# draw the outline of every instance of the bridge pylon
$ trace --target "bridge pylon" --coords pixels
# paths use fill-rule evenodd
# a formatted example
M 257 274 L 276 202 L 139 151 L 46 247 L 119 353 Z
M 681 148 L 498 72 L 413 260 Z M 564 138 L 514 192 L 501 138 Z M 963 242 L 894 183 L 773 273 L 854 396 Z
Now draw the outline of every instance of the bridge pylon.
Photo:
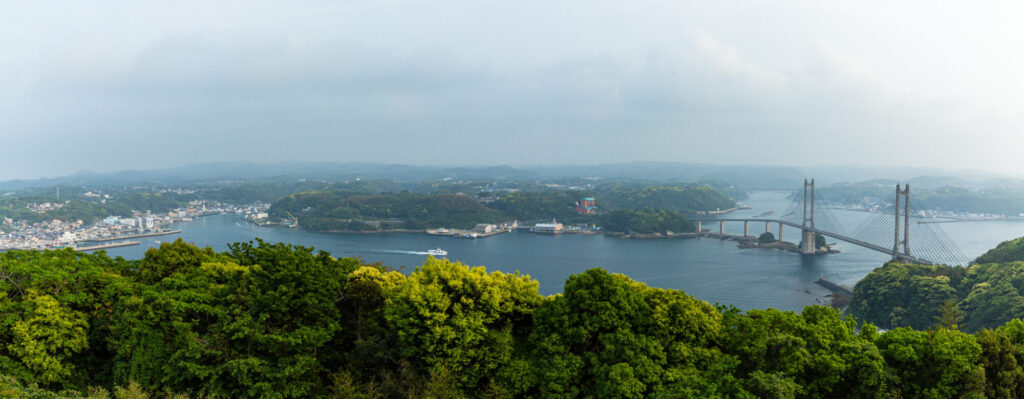
M 814 209 L 815 195 L 814 191 L 815 183 L 813 178 L 808 182 L 807 178 L 804 180 L 803 195 L 803 215 L 802 228 L 801 253 L 805 255 L 813 255 L 816 251 L 816 235 L 814 219 Z
M 896 193 L 894 219 L 895 223 L 894 230 L 894 240 L 892 254 L 893 260 L 900 260 L 911 257 L 909 246 L 909 237 L 910 199 L 909 184 L 906 184 L 901 191 L 900 184 L 896 184 Z M 902 218 L 903 220 L 903 238 L 900 237 L 901 223 L 901 211 L 900 209 L 901 195 L 904 203 Z M 902 245 L 902 252 L 900 251 Z

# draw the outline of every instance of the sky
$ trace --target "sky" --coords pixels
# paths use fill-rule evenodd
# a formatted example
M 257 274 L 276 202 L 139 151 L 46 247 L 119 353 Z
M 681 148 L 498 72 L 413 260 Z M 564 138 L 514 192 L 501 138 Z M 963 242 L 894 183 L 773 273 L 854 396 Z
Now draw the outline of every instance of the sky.
M 729 164 L 914 166 L 985 170 L 1012 175 L 1024 168 L 1024 38 L 1024 2 L 847 1 L 406 1 L 402 0 L 310 1 L 100 1 L 6 2 L 0 10 L 0 179 L 58 176 L 85 170 L 153 169 L 208 161 L 365 161 L 433 165 L 520 165 L 676 161 Z

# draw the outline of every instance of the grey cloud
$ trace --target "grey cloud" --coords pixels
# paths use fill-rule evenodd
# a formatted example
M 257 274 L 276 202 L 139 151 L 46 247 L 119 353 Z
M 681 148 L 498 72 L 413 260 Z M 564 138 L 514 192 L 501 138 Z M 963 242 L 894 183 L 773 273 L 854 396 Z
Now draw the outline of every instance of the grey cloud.
M 834 18 L 837 11 L 787 1 L 800 18 L 756 2 L 749 7 L 779 21 L 775 27 L 740 14 L 738 4 L 692 6 L 658 3 L 632 5 L 598 4 L 607 8 L 590 10 L 553 3 L 551 9 L 514 3 L 492 3 L 508 21 L 495 18 L 480 4 L 439 4 L 432 6 L 401 2 L 304 3 L 287 10 L 257 3 L 251 13 L 218 24 L 213 16 L 230 15 L 224 7 L 206 6 L 211 14 L 192 20 L 157 20 L 153 27 L 124 29 L 125 38 L 109 34 L 60 44 L 51 37 L 36 54 L 23 49 L 24 61 L 0 61 L 0 69 L 16 77 L 0 86 L 0 141 L 26 150 L 0 160 L 0 178 L 31 177 L 76 171 L 155 167 L 210 160 L 302 160 L 480 164 L 585 163 L 643 160 L 783 164 L 830 163 L 944 165 L 943 157 L 983 146 L 971 140 L 980 126 L 989 140 L 1011 140 L 1023 122 L 969 107 L 972 99 L 937 96 L 885 66 L 884 51 L 866 58 L 863 48 L 803 17 Z M 863 16 L 849 16 L 861 34 L 875 28 Z M 985 160 L 987 168 L 1020 166 L 1013 159 Z M 928 151 L 894 151 L 891 145 L 928 146 Z

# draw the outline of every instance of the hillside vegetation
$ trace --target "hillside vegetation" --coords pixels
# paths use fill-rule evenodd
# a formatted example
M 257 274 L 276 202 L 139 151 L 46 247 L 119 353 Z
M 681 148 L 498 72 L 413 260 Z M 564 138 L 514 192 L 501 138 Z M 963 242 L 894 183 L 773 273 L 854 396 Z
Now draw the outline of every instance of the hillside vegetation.
M 642 210 L 630 209 L 621 209 L 602 215 L 599 219 L 600 224 L 607 231 L 615 232 L 647 234 L 656 233 L 666 234 L 670 232 L 677 233 L 696 232 L 696 227 L 683 216 L 675 212 L 662 210 L 658 211 L 647 208 Z
M 869 274 L 856 285 L 850 308 L 851 313 L 884 328 L 906 326 L 922 329 L 933 326 L 944 311 L 954 313 L 961 327 L 968 331 L 978 331 L 985 328 L 994 328 L 1016 318 L 1024 317 L 1024 252 L 1022 248 L 1023 238 L 1004 242 L 980 257 L 975 264 L 968 267 L 960 267 L 907 264 L 891 262 Z
M 595 223 L 613 219 L 600 218 L 596 215 L 580 215 L 574 210 L 580 197 L 598 197 L 598 213 L 606 213 L 622 210 L 650 209 L 658 212 L 655 218 L 672 219 L 667 224 L 663 221 L 651 226 L 636 225 L 635 229 L 654 232 L 663 230 L 690 231 L 679 220 L 697 211 L 724 209 L 734 206 L 735 202 L 712 187 L 703 185 L 671 185 L 657 186 L 640 183 L 614 183 L 600 186 L 593 191 L 562 190 L 518 191 L 496 194 L 483 192 L 472 195 L 446 192 L 419 193 L 401 192 L 397 193 L 385 192 L 374 194 L 352 191 L 315 191 L 292 194 L 274 202 L 269 212 L 271 217 L 277 219 L 296 217 L 303 228 L 320 231 L 331 230 L 358 231 L 396 229 L 419 229 L 440 227 L 469 228 L 478 223 L 490 223 L 515 220 L 530 222 L 555 219 L 567 223 Z M 619 223 L 615 228 L 629 228 Z
M 985 253 L 977 258 L 974 263 L 998 263 L 1018 261 L 1024 261 L 1024 237 L 1016 239 L 1005 241 Z
M 149 250 L 139 262 L 69 251 L 12 251 L 0 255 L 0 304 L 4 316 L 0 325 L 0 392 L 15 397 L 141 397 L 147 392 L 158 398 L 170 392 L 199 397 L 348 398 L 677 398 L 681 397 L 796 398 L 845 397 L 1010 397 L 1024 391 L 1024 322 L 1014 319 L 996 329 L 968 335 L 944 324 L 924 332 L 901 327 L 883 334 L 831 308 L 815 306 L 796 312 L 718 308 L 676 290 L 658 289 L 597 268 L 569 276 L 561 294 L 543 298 L 532 278 L 431 258 L 407 275 L 388 268 L 285 244 L 235 243 L 223 254 L 177 241 Z

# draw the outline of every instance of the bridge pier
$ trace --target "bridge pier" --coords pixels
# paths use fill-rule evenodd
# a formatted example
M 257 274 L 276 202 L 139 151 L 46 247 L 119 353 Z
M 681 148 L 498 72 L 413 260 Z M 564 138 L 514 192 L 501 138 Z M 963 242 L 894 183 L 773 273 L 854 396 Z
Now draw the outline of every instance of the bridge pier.
M 801 253 L 805 255 L 811 255 L 815 254 L 816 250 L 815 240 L 816 236 L 814 231 L 808 230 L 803 230 L 802 232 Z
M 723 235 L 725 234 L 724 229 L 724 221 L 720 221 L 719 232 L 722 236 Z
M 744 237 L 750 236 L 749 235 L 749 221 L 744 221 Z
M 783 223 L 780 222 L 778 226 L 778 234 L 777 241 L 783 241 Z
M 769 221 L 765 221 L 765 233 L 771 232 L 770 231 L 770 223 Z
M 703 221 L 699 220 L 697 222 L 697 233 L 701 233 L 703 229 L 702 228 L 702 222 Z

